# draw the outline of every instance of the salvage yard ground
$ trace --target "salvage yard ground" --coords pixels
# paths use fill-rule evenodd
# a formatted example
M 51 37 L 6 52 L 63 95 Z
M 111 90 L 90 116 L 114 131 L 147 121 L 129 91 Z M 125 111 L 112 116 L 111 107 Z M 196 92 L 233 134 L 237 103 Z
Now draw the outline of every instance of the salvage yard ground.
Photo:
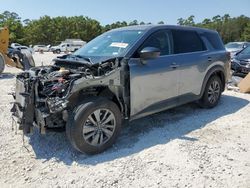
M 15 80 L 14 74 L 21 71 L 14 68 L 7 67 L 0 80 L 0 187 L 96 187 L 217 187 L 239 187 L 246 188 L 250 186 L 250 94 L 243 94 L 232 91 L 225 91 L 218 106 L 212 109 L 200 109 L 194 104 L 189 104 L 135 121 L 124 127 L 122 133 L 114 146 L 102 154 L 90 156 L 76 152 L 71 146 L 67 140 L 65 133 L 50 133 L 46 135 L 41 135 L 36 131 L 29 137 L 25 137 L 23 147 L 21 130 L 12 130 L 11 109 L 12 96 L 7 94 L 13 91 Z M 55 55 L 51 53 L 40 54 L 36 53 L 34 57 L 37 65 L 48 64 Z

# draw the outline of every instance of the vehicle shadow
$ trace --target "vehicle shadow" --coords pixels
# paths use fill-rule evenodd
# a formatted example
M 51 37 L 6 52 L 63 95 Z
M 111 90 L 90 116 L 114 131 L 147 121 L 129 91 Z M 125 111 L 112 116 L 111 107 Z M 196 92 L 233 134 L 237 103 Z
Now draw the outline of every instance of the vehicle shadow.
M 29 141 L 38 159 L 43 159 L 47 160 L 54 159 L 67 165 L 71 165 L 73 162 L 86 165 L 94 165 L 105 162 L 132 155 L 148 148 L 161 144 L 165 144 L 174 139 L 179 139 L 191 141 L 197 141 L 197 138 L 186 137 L 185 135 L 195 130 L 200 129 L 219 118 L 236 112 L 245 106 L 249 104 L 249 101 L 241 98 L 223 95 L 218 106 L 212 109 L 202 109 L 193 103 L 185 105 L 134 121 L 125 126 L 120 136 L 113 147 L 100 154 L 91 156 L 89 155 L 79 153 L 72 148 L 68 141 L 65 133 L 50 133 L 44 136 L 37 133 L 37 132 L 30 137 Z
M 10 79 L 15 77 L 15 75 L 11 73 L 4 73 L 0 74 L 0 80 L 3 79 Z

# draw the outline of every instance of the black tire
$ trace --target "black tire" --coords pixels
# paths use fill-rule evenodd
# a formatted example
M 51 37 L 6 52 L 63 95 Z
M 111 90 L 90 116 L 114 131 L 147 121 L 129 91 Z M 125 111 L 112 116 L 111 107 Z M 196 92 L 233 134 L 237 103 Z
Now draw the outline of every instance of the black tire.
M 58 54 L 62 53 L 61 52 L 60 48 L 59 50 L 58 48 L 55 52 Z
M 221 96 L 221 94 L 223 90 L 222 82 L 220 78 L 217 76 L 215 75 L 211 77 L 210 78 L 207 83 L 202 97 L 198 102 L 199 105 L 204 108 L 211 108 L 215 107 L 218 103 Z
M 69 139 L 74 148 L 81 152 L 89 154 L 96 154 L 102 152 L 113 145 L 121 129 L 122 120 L 120 111 L 116 104 L 109 100 L 104 98 L 94 98 L 84 102 L 75 108 L 71 114 L 69 114 L 69 118 L 66 127 L 66 132 Z M 98 112 L 99 109 L 99 121 L 98 125 L 91 122 L 94 122 L 89 119 L 96 120 L 98 123 L 95 112 Z M 112 119 L 110 122 L 106 122 L 107 119 L 110 119 L 110 116 L 114 117 L 115 120 Z M 105 133 L 108 129 L 108 133 L 112 132 L 112 135 L 110 137 Z M 99 130 L 101 126 L 105 126 L 105 130 L 106 131 Z M 106 126 L 113 126 L 113 130 L 106 127 Z M 91 128 L 96 130 L 89 131 Z M 89 132 L 83 133 L 88 129 Z M 96 139 L 98 143 L 95 143 Z M 106 113 L 105 109 L 107 111 L 107 115 Z M 106 124 L 110 123 L 110 125 Z M 100 142 L 103 141 L 103 143 Z

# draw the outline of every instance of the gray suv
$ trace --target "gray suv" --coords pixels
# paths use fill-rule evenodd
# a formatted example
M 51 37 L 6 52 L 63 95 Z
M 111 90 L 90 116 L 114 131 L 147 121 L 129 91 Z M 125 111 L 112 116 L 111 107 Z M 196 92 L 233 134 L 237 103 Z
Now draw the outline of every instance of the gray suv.
M 54 59 L 54 65 L 50 66 L 35 67 L 18 75 L 16 81 L 16 91 L 13 95 L 16 101 L 13 106 L 12 112 L 24 133 L 27 134 L 31 132 L 34 125 L 38 127 L 42 133 L 60 128 L 65 128 L 69 141 L 78 151 L 93 154 L 101 152 L 112 145 L 119 134 L 122 123 L 126 120 L 133 120 L 196 100 L 202 107 L 211 108 L 217 105 L 228 78 L 230 55 L 225 49 L 221 39 L 217 32 L 200 28 L 162 25 L 148 25 L 127 27 L 112 30 L 101 35 L 91 41 L 73 54 L 65 55 Z

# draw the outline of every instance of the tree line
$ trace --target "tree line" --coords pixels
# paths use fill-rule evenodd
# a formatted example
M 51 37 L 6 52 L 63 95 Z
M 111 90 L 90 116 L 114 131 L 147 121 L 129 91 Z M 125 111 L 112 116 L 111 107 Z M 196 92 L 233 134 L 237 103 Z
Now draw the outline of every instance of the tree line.
M 10 42 L 15 42 L 27 45 L 33 44 L 50 44 L 54 45 L 59 43 L 67 38 L 79 38 L 85 41 L 89 41 L 102 33 L 111 29 L 127 26 L 134 25 L 138 25 L 153 24 L 151 23 L 146 23 L 142 21 L 140 22 L 136 20 L 129 22 L 124 21 L 120 22 L 120 21 L 110 24 L 103 26 L 96 20 L 88 17 L 82 16 L 64 17 L 66 16 L 55 17 L 45 16 L 41 17 L 37 20 L 30 20 L 28 19 L 22 20 L 17 13 L 13 12 L 5 11 L 0 14 L 0 27 L 7 26 L 10 31 Z M 250 41 L 250 18 L 243 15 L 236 17 L 232 17 L 228 14 L 222 15 L 224 16 L 217 15 L 210 19 L 208 18 L 204 19 L 202 22 L 198 23 L 195 22 L 195 17 L 196 16 L 192 15 L 187 18 L 179 18 L 176 24 L 181 25 L 194 26 L 216 30 L 219 32 L 224 42 L 225 43 L 233 41 Z M 161 21 L 156 24 L 165 24 Z

